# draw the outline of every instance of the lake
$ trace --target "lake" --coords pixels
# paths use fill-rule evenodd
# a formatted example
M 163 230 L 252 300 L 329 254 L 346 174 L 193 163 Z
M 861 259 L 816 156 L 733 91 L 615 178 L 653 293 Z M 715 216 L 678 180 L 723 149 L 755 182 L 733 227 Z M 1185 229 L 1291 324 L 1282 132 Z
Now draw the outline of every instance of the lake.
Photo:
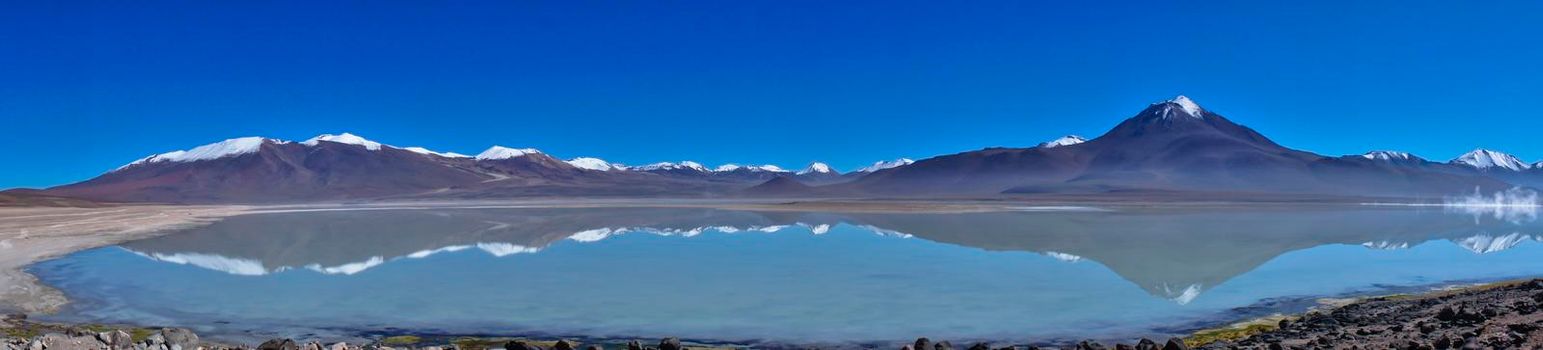
M 182 326 L 228 339 L 249 340 L 280 336 L 387 334 L 465 334 L 557 336 L 599 339 L 679 337 L 701 341 L 746 344 L 888 344 L 925 336 L 960 343 L 975 340 L 1027 342 L 1167 336 L 1244 317 L 1303 310 L 1317 297 L 1391 292 L 1454 283 L 1543 275 L 1543 227 L 1530 212 L 1457 211 L 1440 208 L 1358 206 L 1246 207 L 1225 208 L 1080 210 L 1075 208 L 951 214 L 775 212 L 682 208 L 508 208 L 367 210 L 249 214 L 169 235 L 86 251 L 33 265 L 30 271 L 74 300 L 52 320 Z

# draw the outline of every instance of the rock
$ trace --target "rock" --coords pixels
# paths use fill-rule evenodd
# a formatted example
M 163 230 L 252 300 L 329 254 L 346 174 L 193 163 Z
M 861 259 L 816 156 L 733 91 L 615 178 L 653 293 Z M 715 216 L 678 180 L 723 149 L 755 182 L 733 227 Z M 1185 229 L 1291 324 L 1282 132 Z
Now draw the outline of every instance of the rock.
M 1145 338 L 1141 338 L 1135 347 L 1135 350 L 1158 350 L 1160 349 L 1159 345 L 1152 340 Z
M 602 346 L 598 345 L 589 345 L 584 349 L 587 350 L 604 350 Z
M 913 349 L 918 350 L 929 350 L 932 348 L 930 338 L 922 337 L 915 340 L 914 344 Z
M 1449 322 L 1457 320 L 1457 310 L 1450 305 L 1448 305 L 1439 310 L 1436 316 L 1436 319 Z
M 349 350 L 348 345 L 347 343 L 343 342 L 337 342 L 339 343 L 334 343 L 326 348 L 328 349 L 326 350 Z
M 516 340 L 505 343 L 505 350 L 543 350 L 538 346 L 532 345 L 523 340 Z
M 194 349 L 198 347 L 199 343 L 199 337 L 191 330 L 183 328 L 162 328 L 159 332 L 167 345 L 179 345 L 184 349 Z
M 984 343 L 977 342 L 967 349 L 970 350 L 991 350 L 990 346 Z
M 1461 349 L 1466 350 L 1482 350 L 1486 348 L 1482 345 L 1477 337 L 1467 337 L 1463 342 Z
M 312 341 L 301 345 L 301 350 L 322 350 L 323 346 L 318 342 Z
M 628 350 L 643 350 L 643 347 L 640 342 L 636 340 L 633 340 L 628 342 L 626 346 Z
M 112 349 L 130 349 L 134 347 L 131 335 L 121 330 L 115 330 L 97 334 L 97 339 Z
M 681 341 L 677 338 L 670 337 L 672 338 L 666 338 L 661 340 L 658 346 L 659 350 L 682 350 Z
M 428 347 L 423 347 L 419 349 L 421 350 L 443 350 L 443 348 L 438 346 L 426 346 Z
M 1174 337 L 1175 338 L 1170 338 L 1162 349 L 1165 350 L 1189 350 L 1189 347 L 1181 339 Z
M 155 348 L 166 343 L 166 340 L 163 334 L 155 333 L 145 338 L 141 343 L 151 348 Z
M 949 341 L 941 341 L 934 344 L 934 350 L 953 350 L 954 348 Z
M 902 346 L 901 350 L 913 350 L 915 349 L 912 344 L 907 344 Z
M 1117 350 L 1134 350 L 1134 347 L 1130 345 L 1120 343 L 1116 343 L 1115 348 Z
M 40 345 L 47 350 L 97 350 L 107 348 L 107 345 L 101 341 L 94 335 L 87 335 L 71 336 L 66 334 L 50 333 L 39 337 Z
M 553 346 L 553 350 L 574 350 L 574 344 L 569 342 L 566 340 L 558 340 Z
M 266 341 L 258 346 L 257 350 L 299 350 L 299 346 L 292 339 L 282 338 L 277 338 Z
M 1081 342 L 1077 345 L 1077 349 L 1082 350 L 1106 350 L 1107 348 L 1103 345 L 1095 341 L 1086 340 Z

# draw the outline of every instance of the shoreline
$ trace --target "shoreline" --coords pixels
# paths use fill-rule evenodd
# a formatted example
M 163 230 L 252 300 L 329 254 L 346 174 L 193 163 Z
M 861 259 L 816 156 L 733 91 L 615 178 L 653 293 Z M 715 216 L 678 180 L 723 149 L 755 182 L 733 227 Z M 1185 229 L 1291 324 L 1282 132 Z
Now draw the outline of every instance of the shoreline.
M 61 292 L 44 284 L 23 269 L 34 263 L 80 251 L 134 240 L 152 237 L 182 229 L 207 224 L 225 217 L 245 213 L 248 207 L 240 206 L 150 206 L 146 205 L 91 208 L 0 208 L 0 312 L 50 313 L 69 302 Z

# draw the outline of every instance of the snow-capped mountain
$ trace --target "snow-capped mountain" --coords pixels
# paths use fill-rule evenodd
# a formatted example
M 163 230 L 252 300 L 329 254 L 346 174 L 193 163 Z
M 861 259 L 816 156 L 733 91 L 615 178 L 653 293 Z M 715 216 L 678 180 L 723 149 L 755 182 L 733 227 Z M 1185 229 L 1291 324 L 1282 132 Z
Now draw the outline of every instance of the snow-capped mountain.
M 835 173 L 829 165 L 825 163 L 821 162 L 813 162 L 807 166 L 803 169 L 795 173 L 799 175 L 804 175 L 818 173 Z
M 378 150 L 384 145 L 347 132 L 340 134 L 325 134 L 317 136 L 300 143 L 310 146 L 315 146 L 324 141 L 361 146 L 369 150 Z
M 277 140 L 258 137 L 243 137 L 230 139 L 185 150 L 179 150 L 153 155 L 140 159 L 118 168 L 119 171 L 136 165 L 163 162 L 190 162 L 216 159 L 252 153 L 256 152 L 263 143 L 288 143 L 288 141 Z
M 1388 151 L 1373 151 L 1360 155 L 1360 156 L 1367 159 L 1373 160 L 1394 161 L 1423 160 L 1423 159 L 1406 152 Z
M 1469 152 L 1451 161 L 1450 163 L 1470 166 L 1482 170 L 1500 170 L 1521 171 L 1533 168 L 1532 164 L 1527 163 L 1512 155 L 1504 153 L 1480 148 Z
M 880 171 L 840 186 L 848 192 L 973 195 L 1068 193 L 1197 192 L 1309 193 L 1331 195 L 1391 195 L 1457 193 L 1477 187 L 1493 189 L 1506 187 L 1505 182 L 1456 169 L 1439 169 L 1416 166 L 1376 166 L 1361 158 L 1328 157 L 1282 146 L 1254 130 L 1234 122 L 1184 96 L 1152 104 L 1098 137 L 1067 147 L 992 148 L 931 158 L 889 171 Z
M 1203 113 L 1205 110 L 1186 96 L 1180 95 L 1172 99 L 1166 101 L 1155 103 L 1151 106 L 1159 107 L 1161 111 L 1157 112 L 1160 117 L 1165 119 L 1175 117 L 1203 118 Z
M 797 172 L 793 178 L 802 183 L 816 186 L 848 181 L 854 177 L 847 174 L 843 174 L 835 170 L 827 164 L 822 162 L 812 162 L 808 166 Z
M 907 158 L 901 158 L 893 160 L 876 162 L 871 165 L 853 171 L 853 173 L 870 173 L 886 169 L 894 168 L 911 164 L 915 162 L 914 160 Z
M 1086 139 L 1077 135 L 1068 135 L 1060 138 L 1042 143 L 1037 146 L 1043 148 L 1050 148 L 1066 146 L 1084 143 Z
M 659 162 L 637 167 L 636 170 L 643 171 L 671 171 L 684 170 L 700 172 L 708 172 L 710 170 L 700 163 L 692 161 L 683 161 L 678 163 L 674 162 Z
M 566 163 L 582 169 L 598 171 L 614 171 L 625 170 L 629 169 L 625 165 L 608 162 L 602 159 L 590 157 L 579 157 L 565 161 Z
M 407 147 L 402 149 L 405 150 L 420 154 L 437 156 L 449 158 L 471 158 L 471 156 L 466 155 L 453 152 L 438 152 L 422 147 Z
M 493 160 L 508 159 L 527 156 L 527 155 L 542 154 L 539 150 L 532 148 L 527 148 L 517 149 L 500 146 L 495 145 L 473 157 L 477 160 Z
M 740 165 L 732 163 L 727 163 L 714 168 L 712 172 L 733 172 L 737 171 L 762 172 L 787 173 L 788 171 L 775 165 Z

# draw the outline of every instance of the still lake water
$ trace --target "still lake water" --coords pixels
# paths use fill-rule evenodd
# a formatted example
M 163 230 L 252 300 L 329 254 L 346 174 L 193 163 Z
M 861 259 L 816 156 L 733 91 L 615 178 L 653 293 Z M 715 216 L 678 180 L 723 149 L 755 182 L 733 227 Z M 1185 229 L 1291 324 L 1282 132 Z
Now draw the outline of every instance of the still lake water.
M 1309 297 L 1382 292 L 1405 287 L 1543 275 L 1543 226 L 1529 213 L 1466 213 L 1437 209 L 1344 206 L 1312 208 L 1242 208 L 1197 210 L 1031 211 L 953 214 L 866 214 L 663 208 L 516 209 L 418 209 L 252 214 L 171 235 L 86 251 L 34 265 L 30 271 L 75 300 L 56 320 L 184 326 L 237 339 L 284 336 L 404 333 L 537 335 L 603 338 L 676 336 L 695 340 L 769 344 L 909 341 L 919 336 L 953 340 L 1033 341 L 1166 336 L 1222 320 L 1305 307 Z

